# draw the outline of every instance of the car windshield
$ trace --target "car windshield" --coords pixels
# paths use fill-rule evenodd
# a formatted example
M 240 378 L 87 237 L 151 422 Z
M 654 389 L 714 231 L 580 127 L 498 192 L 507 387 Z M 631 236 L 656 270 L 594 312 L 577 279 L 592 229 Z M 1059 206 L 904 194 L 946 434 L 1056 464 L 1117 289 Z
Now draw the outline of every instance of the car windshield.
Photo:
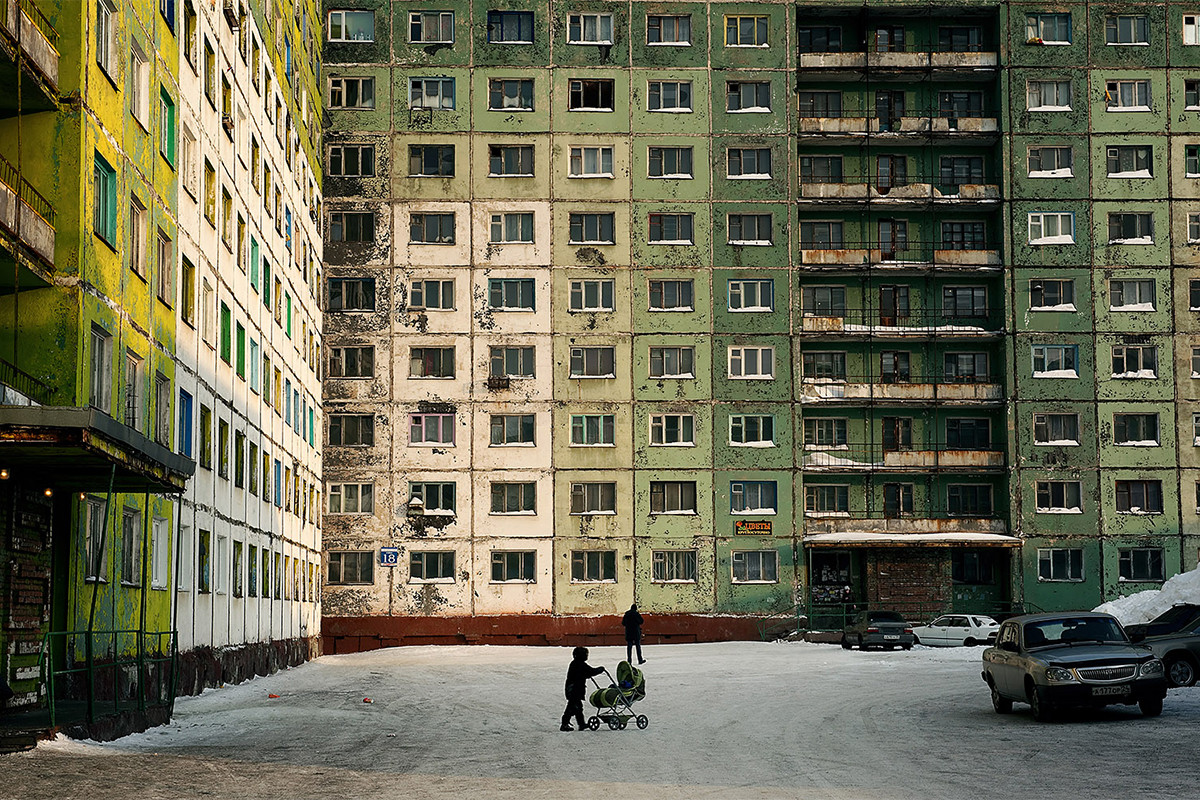
M 1200 607 L 1190 604 L 1180 604 L 1173 607 L 1152 620 L 1150 624 L 1159 625 L 1164 624 L 1179 625 L 1183 625 L 1193 617 L 1200 613 Z
M 898 612 L 890 611 L 876 611 L 868 613 L 868 620 L 874 622 L 904 622 L 904 618 Z
M 1128 641 L 1123 631 L 1114 619 L 1099 617 L 1065 617 L 1028 623 L 1023 628 L 1026 649 L 1045 646 L 1068 644 L 1076 642 L 1124 642 Z

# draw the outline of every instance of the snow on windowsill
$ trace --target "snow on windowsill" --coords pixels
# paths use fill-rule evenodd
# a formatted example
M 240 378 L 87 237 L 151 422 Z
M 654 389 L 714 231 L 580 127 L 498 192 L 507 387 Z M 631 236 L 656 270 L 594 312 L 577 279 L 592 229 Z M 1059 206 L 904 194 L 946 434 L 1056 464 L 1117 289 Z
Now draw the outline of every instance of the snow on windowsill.
M 1068 105 L 1066 106 L 1057 106 L 1045 105 L 1043 106 L 1031 107 L 1027 110 L 1031 112 L 1052 112 L 1071 111 L 1072 107 Z
M 1065 169 L 1029 171 L 1028 178 L 1061 178 L 1074 177 L 1072 168 Z
M 1112 245 L 1116 244 L 1131 245 L 1150 245 L 1154 243 L 1152 237 L 1144 236 L 1140 237 L 1125 239 L 1109 239 L 1108 244 Z
M 1139 507 L 1131 507 L 1130 509 L 1123 511 L 1118 510 L 1117 514 L 1120 514 L 1150 516 L 1159 515 L 1163 513 L 1162 511 L 1150 511 L 1144 510 Z
M 1109 106 L 1105 109 L 1109 112 L 1117 113 L 1132 112 L 1148 112 L 1152 109 L 1148 106 Z
M 652 512 L 652 516 L 698 516 L 697 512 L 693 510 L 673 510 L 671 511 L 664 511 Z
M 1110 305 L 1110 311 L 1154 311 L 1155 307 L 1153 303 L 1149 302 L 1144 302 L 1140 303 L 1133 303 L 1120 306 L 1114 306 Z
M 669 448 L 674 447 L 691 448 L 696 446 L 694 442 L 680 442 L 658 443 L 651 443 L 650 447 L 667 447 Z
M 732 308 L 726 309 L 731 313 L 773 312 L 775 310 L 771 307 L 762 307 L 746 306 L 748 307 L 736 308 Z
M 691 47 L 691 41 L 683 42 L 673 42 L 648 42 L 646 46 L 656 47 L 660 46 L 667 47 Z
M 769 240 L 728 240 L 727 244 L 737 246 L 769 246 L 773 243 Z
M 1030 311 L 1045 312 L 1076 312 L 1077 310 L 1076 306 L 1072 303 L 1064 303 L 1066 304 L 1061 304 L 1046 306 L 1031 306 Z
M 1119 442 L 1115 442 L 1115 446 L 1128 447 L 1155 447 L 1160 446 L 1160 442 L 1153 440 L 1129 440 L 1131 441 Z
M 1122 47 L 1129 46 L 1149 46 L 1150 42 L 1106 42 L 1106 46 Z
M 574 512 L 570 512 L 570 516 L 590 517 L 593 516 L 615 516 L 616 514 L 615 510 L 610 511 L 594 511 Z
M 1061 370 L 1049 370 L 1033 373 L 1033 378 L 1079 378 L 1077 370 L 1059 369 Z
M 727 110 L 727 113 L 737 114 L 742 113 L 770 113 L 771 109 L 768 107 L 763 107 L 755 106 L 744 108 Z
M 738 175 L 727 175 L 727 180 L 769 180 L 772 176 L 766 173 L 746 173 Z
M 1072 514 L 1083 514 L 1081 507 L 1063 507 L 1059 508 L 1055 507 L 1049 508 L 1039 508 L 1035 511 L 1040 514 L 1057 514 L 1061 515 Z
M 762 509 L 749 509 L 738 511 L 731 511 L 731 516 L 743 516 L 766 515 L 774 515 L 777 513 L 775 509 L 771 508 L 764 508 Z
M 1072 244 L 1076 243 L 1072 234 L 1067 236 L 1059 236 L 1045 237 L 1037 239 L 1031 239 L 1029 242 L 1030 245 L 1067 244 Z
M 1079 446 L 1079 441 L 1075 440 L 1050 440 L 1043 442 L 1034 442 L 1035 446 L 1043 446 L 1047 447 L 1054 446 Z
M 1158 376 L 1154 370 L 1143 369 L 1141 370 L 1132 371 L 1121 373 L 1114 373 L 1110 376 L 1115 379 L 1156 379 Z
M 1153 174 L 1148 170 L 1136 170 L 1134 171 L 1120 172 L 1107 174 L 1109 178 L 1151 178 Z
M 523 511 L 503 512 L 489 512 L 489 516 L 537 516 L 537 511 L 521 510 Z
M 773 441 L 767 441 L 763 442 L 730 442 L 728 446 L 735 447 L 758 448 L 772 448 L 776 446 Z
M 691 108 L 660 108 L 656 109 L 648 109 L 648 113 L 658 113 L 681 114 L 689 114 L 694 112 Z
M 689 246 L 695 243 L 691 240 L 670 240 L 665 239 L 661 240 L 652 240 L 647 243 L 653 245 L 686 246 Z
M 596 173 L 594 174 L 588 174 L 568 175 L 568 179 L 585 179 L 596 178 L 613 179 L 615 174 L 609 173 Z

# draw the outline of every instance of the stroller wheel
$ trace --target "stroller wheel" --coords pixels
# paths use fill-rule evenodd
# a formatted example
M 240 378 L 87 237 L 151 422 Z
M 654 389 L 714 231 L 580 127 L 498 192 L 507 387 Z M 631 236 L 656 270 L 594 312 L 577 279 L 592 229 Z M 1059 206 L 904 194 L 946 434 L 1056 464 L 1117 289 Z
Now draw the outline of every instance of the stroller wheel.
M 592 716 L 587 722 L 587 726 L 593 731 L 599 730 L 601 723 L 601 719 L 597 716 Z
M 636 718 L 636 724 L 639 729 L 645 729 L 648 725 L 648 718 L 644 715 L 638 715 Z
M 618 722 L 617 727 L 620 731 L 626 729 L 627 725 L 627 720 L 621 718 Z
M 611 716 L 607 718 L 607 722 L 610 730 L 616 730 L 619 728 L 620 724 L 619 720 L 615 716 Z

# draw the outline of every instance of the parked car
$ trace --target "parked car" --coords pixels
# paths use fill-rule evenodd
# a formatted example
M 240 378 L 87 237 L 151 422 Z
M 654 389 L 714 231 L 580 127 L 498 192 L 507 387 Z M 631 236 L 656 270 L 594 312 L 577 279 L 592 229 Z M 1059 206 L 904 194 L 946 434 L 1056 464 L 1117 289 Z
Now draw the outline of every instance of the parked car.
M 1163 662 L 1168 684 L 1174 687 L 1187 687 L 1195 684 L 1200 673 L 1200 614 L 1190 621 L 1186 627 L 1171 634 L 1144 637 L 1140 634 L 1133 636 L 1133 640 L 1149 647 Z
M 915 643 L 932 646 L 971 646 L 994 643 L 999 626 L 997 621 L 989 617 L 970 614 L 948 614 L 937 618 L 927 625 L 914 627 Z
M 997 713 L 1010 713 L 1014 702 L 1028 702 L 1035 719 L 1047 722 L 1058 708 L 1070 707 L 1097 707 L 1112 704 L 1138 705 L 1145 716 L 1160 715 L 1167 689 L 1163 663 L 1148 647 L 1131 642 L 1117 620 L 1110 615 L 1091 612 L 1071 613 L 1027 615 L 1006 620 L 999 628 L 996 645 L 983 651 L 981 675 L 991 691 L 992 704 Z
M 1173 606 L 1149 622 L 1132 624 L 1124 626 L 1126 633 L 1131 637 L 1139 635 L 1147 637 L 1174 634 L 1182 631 L 1194 629 L 1195 624 L 1200 622 L 1200 604 L 1186 603 L 1181 603 Z
M 915 640 L 911 626 L 907 623 L 902 615 L 894 611 L 877 610 L 861 612 L 851 624 L 845 627 L 841 641 L 842 649 L 849 649 L 853 646 L 858 646 L 862 651 L 874 646 L 890 650 L 898 646 L 906 650 L 911 649 Z

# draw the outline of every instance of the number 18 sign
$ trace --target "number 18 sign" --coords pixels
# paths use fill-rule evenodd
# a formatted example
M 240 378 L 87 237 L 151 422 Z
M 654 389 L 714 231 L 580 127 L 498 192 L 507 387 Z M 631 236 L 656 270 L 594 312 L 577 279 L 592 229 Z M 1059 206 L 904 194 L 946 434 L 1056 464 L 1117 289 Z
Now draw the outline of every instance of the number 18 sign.
M 379 554 L 379 562 L 381 566 L 393 567 L 398 565 L 399 561 L 400 551 L 398 547 L 381 547 Z

